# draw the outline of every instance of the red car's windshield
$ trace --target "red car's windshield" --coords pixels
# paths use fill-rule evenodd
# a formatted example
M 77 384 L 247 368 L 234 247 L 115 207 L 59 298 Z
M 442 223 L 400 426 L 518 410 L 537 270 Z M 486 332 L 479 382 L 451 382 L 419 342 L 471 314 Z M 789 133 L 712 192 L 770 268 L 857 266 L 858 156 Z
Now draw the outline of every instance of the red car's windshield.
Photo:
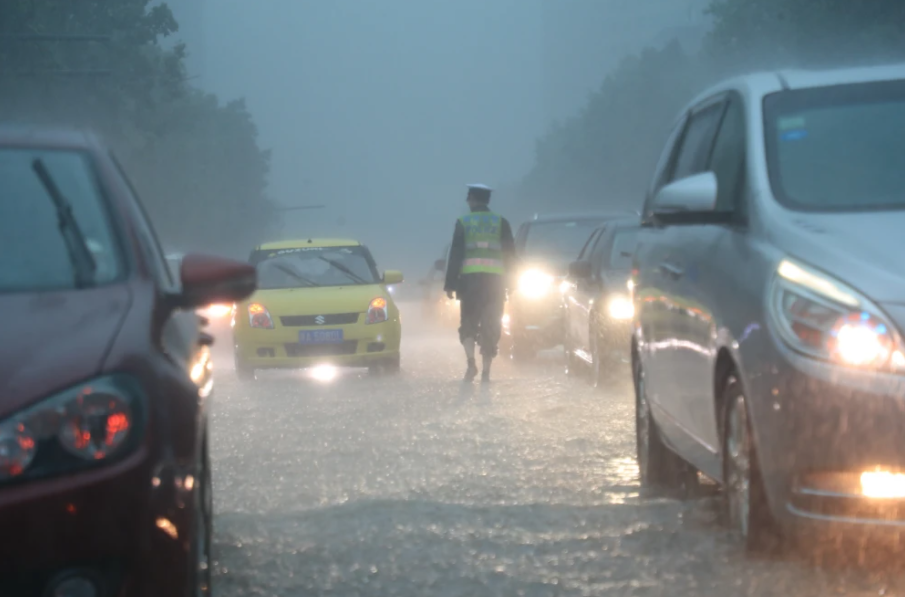
M 40 160 L 69 205 L 96 266 L 91 281 L 95 284 L 102 284 L 117 278 L 122 268 L 105 206 L 87 155 L 73 151 L 56 151 L 3 148 L 0 152 L 0 244 L 0 292 L 9 292 L 75 288 L 76 279 L 71 252 L 61 231 L 57 208 L 33 167 L 35 160 Z

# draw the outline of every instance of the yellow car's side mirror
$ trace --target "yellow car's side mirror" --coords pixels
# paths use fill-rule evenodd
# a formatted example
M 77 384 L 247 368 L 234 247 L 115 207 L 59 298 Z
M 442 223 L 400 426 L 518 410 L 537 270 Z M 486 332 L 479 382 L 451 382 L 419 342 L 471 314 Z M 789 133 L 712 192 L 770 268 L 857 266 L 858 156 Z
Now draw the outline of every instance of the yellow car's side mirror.
M 384 283 L 389 285 L 402 283 L 404 278 L 402 272 L 395 270 L 388 270 L 384 272 L 383 281 Z

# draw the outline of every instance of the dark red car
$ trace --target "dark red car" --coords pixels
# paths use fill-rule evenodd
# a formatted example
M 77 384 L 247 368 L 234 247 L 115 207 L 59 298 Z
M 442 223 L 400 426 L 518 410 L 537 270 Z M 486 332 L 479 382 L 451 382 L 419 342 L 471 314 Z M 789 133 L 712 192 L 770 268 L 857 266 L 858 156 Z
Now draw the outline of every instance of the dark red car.
M 74 132 L 0 129 L 0 476 L 0 596 L 178 596 L 210 594 L 211 482 L 208 449 L 208 411 L 212 385 L 209 338 L 193 308 L 207 303 L 239 301 L 255 290 L 256 272 L 249 264 L 191 254 L 182 261 L 180 280 L 172 278 L 152 228 L 130 184 L 110 152 L 93 136 Z

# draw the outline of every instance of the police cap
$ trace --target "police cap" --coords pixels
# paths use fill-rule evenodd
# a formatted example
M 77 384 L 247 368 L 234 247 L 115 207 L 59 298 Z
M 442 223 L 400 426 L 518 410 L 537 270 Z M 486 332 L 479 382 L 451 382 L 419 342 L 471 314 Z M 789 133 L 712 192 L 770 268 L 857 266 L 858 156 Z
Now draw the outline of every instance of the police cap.
M 467 198 L 476 200 L 485 203 L 489 203 L 492 189 L 486 185 L 482 184 L 468 184 L 468 193 Z

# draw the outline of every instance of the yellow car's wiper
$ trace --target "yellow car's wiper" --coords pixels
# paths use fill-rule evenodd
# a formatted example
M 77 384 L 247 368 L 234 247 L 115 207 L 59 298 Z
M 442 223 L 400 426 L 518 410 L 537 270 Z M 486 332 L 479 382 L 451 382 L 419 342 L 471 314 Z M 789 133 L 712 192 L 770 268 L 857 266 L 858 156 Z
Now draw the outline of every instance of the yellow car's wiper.
M 276 268 L 309 285 L 309 286 L 316 287 L 320 285 L 296 272 L 284 264 L 278 263 L 274 264 Z
M 344 265 L 319 255 L 317 258 L 322 260 L 326 262 L 348 276 L 354 281 L 360 284 L 367 284 L 371 283 L 357 275 Z
M 39 157 L 32 162 L 32 168 L 41 182 L 55 206 L 58 218 L 58 226 L 67 248 L 74 271 L 76 287 L 81 288 L 94 284 L 94 275 L 97 268 L 97 264 L 88 246 L 87 241 L 77 222 L 70 203 L 60 191 L 44 163 Z

